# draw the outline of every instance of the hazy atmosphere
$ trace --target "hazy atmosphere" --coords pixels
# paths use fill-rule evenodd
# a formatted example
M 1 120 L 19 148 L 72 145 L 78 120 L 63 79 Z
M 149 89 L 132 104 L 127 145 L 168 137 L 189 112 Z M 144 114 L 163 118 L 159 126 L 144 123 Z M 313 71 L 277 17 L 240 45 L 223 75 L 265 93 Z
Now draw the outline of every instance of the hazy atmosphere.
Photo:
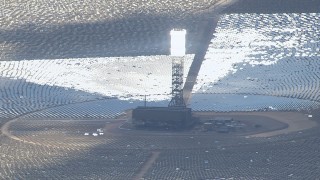
M 152 1 L 148 0 L 92 1 L 2 0 L 0 6 L 0 179 L 131 179 L 135 180 L 172 179 L 189 180 L 256 179 L 318 179 L 320 175 L 319 135 L 320 107 L 320 2 L 313 0 L 300 1 L 296 0 L 176 0 Z M 187 32 L 184 40 L 176 43 L 181 48 L 179 53 L 186 52 L 182 56 L 174 55 L 171 30 Z

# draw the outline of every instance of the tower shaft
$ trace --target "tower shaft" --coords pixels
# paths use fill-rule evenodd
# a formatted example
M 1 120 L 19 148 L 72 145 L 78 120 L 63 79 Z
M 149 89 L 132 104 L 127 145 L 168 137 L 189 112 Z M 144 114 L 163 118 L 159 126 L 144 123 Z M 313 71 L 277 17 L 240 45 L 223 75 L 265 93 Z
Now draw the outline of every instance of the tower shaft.
M 186 107 L 183 96 L 183 73 L 184 69 L 183 64 L 183 57 L 174 57 L 173 61 L 172 62 L 172 98 L 169 104 L 169 107 Z

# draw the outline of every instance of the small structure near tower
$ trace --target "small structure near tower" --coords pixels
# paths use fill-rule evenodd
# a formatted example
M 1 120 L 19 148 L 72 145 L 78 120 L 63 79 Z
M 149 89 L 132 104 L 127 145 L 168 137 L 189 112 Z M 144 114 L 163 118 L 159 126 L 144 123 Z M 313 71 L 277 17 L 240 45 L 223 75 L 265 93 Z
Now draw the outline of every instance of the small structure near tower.
M 192 126 L 194 123 L 194 118 L 192 117 L 191 108 L 187 108 L 184 101 L 183 92 L 183 87 L 184 83 L 183 78 L 184 66 L 184 58 L 186 50 L 185 46 L 186 38 L 186 30 L 182 29 L 175 29 L 170 31 L 171 39 L 171 47 L 172 67 L 172 98 L 168 106 L 169 107 L 148 107 L 146 106 L 142 107 L 138 107 L 133 110 L 132 116 L 133 124 L 138 127 L 155 127 L 159 128 L 164 127 L 168 128 L 183 129 Z

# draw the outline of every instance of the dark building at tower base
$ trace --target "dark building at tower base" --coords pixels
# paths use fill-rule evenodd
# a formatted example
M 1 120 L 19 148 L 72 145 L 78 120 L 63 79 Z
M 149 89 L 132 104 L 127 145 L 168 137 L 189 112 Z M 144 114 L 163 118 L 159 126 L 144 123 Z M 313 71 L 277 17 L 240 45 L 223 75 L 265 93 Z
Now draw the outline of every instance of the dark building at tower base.
M 133 110 L 132 115 L 132 120 L 133 124 L 137 127 L 145 127 L 162 128 L 183 129 L 189 128 L 194 125 L 195 121 L 195 120 L 192 116 L 191 108 L 181 107 L 138 107 Z

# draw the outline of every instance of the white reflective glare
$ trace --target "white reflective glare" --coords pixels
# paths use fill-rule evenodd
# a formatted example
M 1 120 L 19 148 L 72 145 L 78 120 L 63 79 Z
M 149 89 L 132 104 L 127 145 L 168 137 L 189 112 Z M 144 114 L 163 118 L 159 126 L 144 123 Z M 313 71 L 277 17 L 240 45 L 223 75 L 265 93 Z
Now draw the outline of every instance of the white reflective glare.
M 171 56 L 184 56 L 186 53 L 185 43 L 186 41 L 186 30 L 182 29 L 184 30 L 171 30 L 170 34 L 171 36 L 171 47 L 170 52 L 171 50 Z

